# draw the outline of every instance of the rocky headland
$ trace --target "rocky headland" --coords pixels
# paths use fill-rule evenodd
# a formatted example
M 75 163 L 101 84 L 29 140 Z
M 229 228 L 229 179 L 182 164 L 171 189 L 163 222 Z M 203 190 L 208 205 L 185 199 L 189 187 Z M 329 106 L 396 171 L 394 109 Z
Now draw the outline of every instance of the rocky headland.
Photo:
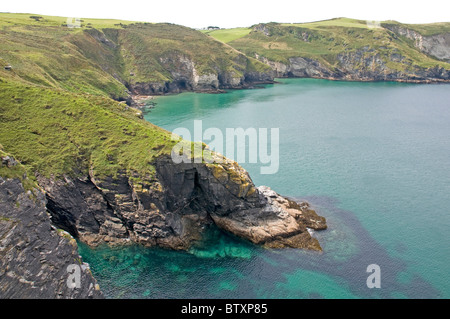
M 235 162 L 224 158 L 222 164 L 189 163 L 173 164 L 171 157 L 163 156 L 156 160 L 157 175 L 151 178 L 142 178 L 138 184 L 125 172 L 120 172 L 116 178 L 97 178 L 92 174 L 77 177 L 49 178 L 37 174 L 38 185 L 30 183 L 24 172 L 10 176 L 6 171 L 21 166 L 11 155 L 3 155 L 0 182 L 0 249 L 2 270 L 0 281 L 2 298 L 103 298 L 101 290 L 77 251 L 77 240 L 92 246 L 107 244 L 116 246 L 134 244 L 178 250 L 187 250 L 200 241 L 207 227 L 214 224 L 224 231 L 266 248 L 298 248 L 321 251 L 320 242 L 309 233 L 308 229 L 322 230 L 327 228 L 325 219 L 317 215 L 306 202 L 298 203 L 284 197 L 267 187 L 256 187 L 247 172 Z M 82 270 L 81 289 L 70 289 L 67 284 L 67 266 L 76 263 Z
M 200 241 L 207 227 L 214 224 L 223 231 L 268 248 L 297 248 L 321 251 L 320 243 L 308 231 L 327 229 L 326 221 L 305 202 L 296 202 L 267 187 L 254 185 L 248 173 L 234 161 L 224 158 L 218 163 L 174 163 L 170 157 L 173 142 L 169 133 L 143 120 L 141 112 L 129 106 L 141 105 L 148 96 L 188 91 L 217 93 L 227 89 L 251 88 L 260 83 L 273 83 L 275 77 L 304 77 L 340 80 L 373 81 L 450 82 L 448 26 L 409 26 L 387 22 L 372 30 L 359 20 L 343 19 L 307 25 L 257 24 L 248 35 L 226 44 L 193 29 L 171 24 L 91 22 L 72 29 L 49 17 L 45 19 L 34 16 L 0 14 L 10 23 L 0 34 L 0 41 L 9 45 L 0 48 L 0 111 L 0 250 L 0 298 L 102 298 L 102 293 L 88 267 L 78 254 L 77 240 L 91 246 L 136 244 L 185 251 Z M 81 269 L 82 287 L 73 289 L 67 285 L 69 264 Z
M 249 34 L 228 44 L 270 66 L 274 73 L 274 77 L 292 77 L 355 81 L 390 81 L 420 83 L 450 82 L 450 29 L 448 23 L 424 25 L 406 25 L 396 22 L 383 22 L 373 27 L 367 21 L 343 18 L 312 23 L 287 24 L 273 23 L 263 23 L 253 26 Z
M 276 248 L 288 247 L 321 250 L 320 243 L 310 235 L 306 228 L 318 229 L 326 229 L 325 219 L 319 216 L 305 203 L 296 203 L 279 195 L 268 188 L 255 186 L 247 172 L 234 161 L 226 160 L 221 164 L 186 163 L 174 164 L 170 157 L 161 157 L 156 162 L 157 174 L 155 179 L 143 179 L 138 183 L 133 183 L 124 171 L 115 179 L 109 178 L 100 180 L 93 176 L 56 180 L 38 177 L 39 185 L 45 190 L 48 202 L 47 207 L 53 223 L 89 245 L 96 245 L 107 242 L 114 245 L 136 243 L 151 247 L 156 246 L 179 250 L 189 249 L 195 242 L 201 239 L 206 225 L 214 224 L 228 232 L 257 244 Z
M 1 168 L 4 176 L 0 176 L 0 298 L 15 299 L 31 298 L 35 299 L 76 298 L 102 298 L 103 295 L 87 264 L 83 263 L 78 253 L 77 244 L 74 238 L 68 233 L 58 228 L 52 223 L 47 210 L 47 202 L 45 194 L 38 186 L 30 187 L 26 183 L 27 179 L 25 171 L 12 156 L 1 154 Z M 78 267 L 81 285 L 80 287 L 71 288 L 67 283 L 71 265 Z M 19 176 L 12 178 L 5 177 L 11 173 L 16 174 L 20 172 Z M 6 170 L 12 171 L 5 174 Z

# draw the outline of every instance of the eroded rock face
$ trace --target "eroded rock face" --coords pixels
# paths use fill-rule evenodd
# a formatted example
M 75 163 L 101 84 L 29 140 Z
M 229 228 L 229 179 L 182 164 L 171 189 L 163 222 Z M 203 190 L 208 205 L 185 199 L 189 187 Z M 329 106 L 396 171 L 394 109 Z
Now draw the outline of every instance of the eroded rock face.
M 321 247 L 317 239 L 313 238 L 307 230 L 308 227 L 317 230 L 327 229 L 326 223 L 324 218 L 317 215 L 314 211 L 309 208 L 309 204 L 305 203 L 299 204 L 279 195 L 268 187 L 264 186 L 259 186 L 257 190 L 261 197 L 261 201 L 262 207 L 256 207 L 245 210 L 238 211 L 226 216 L 222 216 L 212 215 L 213 220 L 219 227 L 228 231 L 240 237 L 248 239 L 254 243 L 273 248 L 282 248 L 286 247 L 312 249 L 313 250 L 321 250 Z
M 46 208 L 46 199 L 44 193 L 39 190 L 25 191 L 19 179 L 5 179 L 0 176 L 0 298 L 36 298 L 43 299 L 66 298 L 99 298 L 103 296 L 87 265 L 81 262 L 81 258 L 78 254 L 76 241 L 68 234 L 52 227 Z M 69 275 L 67 268 L 72 264 L 80 270 L 80 287 L 75 289 L 68 286 L 67 281 Z
M 289 58 L 289 63 L 284 63 L 271 61 L 264 57 L 258 55 L 254 56 L 261 61 L 269 65 L 273 70 L 275 74 L 275 77 L 295 77 L 318 78 L 330 78 L 336 75 L 331 70 L 324 66 L 319 62 L 315 60 L 307 58 L 299 57 L 295 57 Z
M 360 48 L 344 50 L 336 56 L 337 63 L 331 64 L 323 60 L 299 56 L 292 56 L 285 62 L 272 61 L 261 55 L 255 53 L 255 58 L 270 66 L 277 77 L 319 78 L 324 79 L 358 81 L 391 81 L 425 83 L 430 82 L 450 82 L 450 70 L 443 67 L 437 66 L 428 68 L 419 66 L 409 59 L 402 55 L 400 51 L 391 47 L 382 47 L 372 48 L 368 45 Z M 395 25 L 383 25 L 392 32 L 393 37 L 401 36 L 413 41 L 413 45 L 421 51 L 433 57 L 446 62 L 450 61 L 450 33 L 423 36 L 419 32 Z M 270 36 L 271 29 L 265 24 L 257 25 L 254 30 Z M 301 40 L 308 42 L 308 33 L 302 33 Z
M 427 82 L 446 82 L 450 81 L 450 71 L 442 67 L 426 68 L 415 66 L 403 56 L 398 53 L 391 53 L 389 56 L 389 61 L 402 64 L 406 71 L 401 71 L 390 68 L 378 52 L 367 47 L 355 50 L 342 53 L 337 55 L 338 65 L 332 68 L 323 64 L 316 60 L 307 58 L 299 57 L 290 58 L 288 63 L 274 62 L 260 56 L 256 56 L 262 61 L 272 67 L 277 77 L 289 77 L 312 78 L 339 80 L 362 81 L 387 81 L 416 82 L 420 83 Z
M 198 71 L 195 64 L 190 57 L 184 54 L 177 52 L 161 56 L 159 61 L 164 68 L 171 74 L 172 80 L 163 83 L 157 82 L 140 82 L 129 85 L 133 94 L 148 95 L 160 95 L 168 93 L 178 93 L 186 91 L 205 92 L 217 92 L 224 89 L 239 89 L 252 87 L 254 84 L 263 83 L 274 83 L 274 73 L 270 70 L 266 72 L 251 71 L 241 70 L 243 75 L 239 75 L 234 71 L 224 71 L 219 68 L 208 73 L 203 74 Z M 244 55 L 238 55 L 236 63 L 246 65 L 248 58 Z
M 414 46 L 420 50 L 438 59 L 443 61 L 450 62 L 450 33 L 445 33 L 432 35 L 428 36 L 424 36 L 418 32 L 401 26 L 387 24 L 385 27 L 400 36 L 402 36 L 414 41 Z
M 309 235 L 307 228 L 322 229 L 326 228 L 325 219 L 318 216 L 306 203 L 298 204 L 277 194 L 268 188 L 256 188 L 246 171 L 235 162 L 224 158 L 224 162 L 220 164 L 188 163 L 174 164 L 170 157 L 162 157 L 156 161 L 156 177 L 140 178 L 139 182 L 122 172 L 114 179 L 99 180 L 92 176 L 82 179 L 51 180 L 40 177 L 39 182 L 46 191 L 53 222 L 90 245 L 106 242 L 113 244 L 123 244 L 134 242 L 149 246 L 156 246 L 182 250 L 190 248 L 195 242 L 201 239 L 205 227 L 213 223 L 224 230 L 257 244 L 278 248 L 285 247 L 303 248 L 321 250 L 319 243 Z

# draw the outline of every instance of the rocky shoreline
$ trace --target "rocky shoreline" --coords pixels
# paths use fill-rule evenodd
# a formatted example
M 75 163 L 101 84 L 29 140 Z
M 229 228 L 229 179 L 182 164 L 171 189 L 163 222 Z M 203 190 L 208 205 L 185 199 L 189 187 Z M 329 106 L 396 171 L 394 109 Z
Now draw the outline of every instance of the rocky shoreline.
M 274 73 L 274 78 L 311 78 L 341 81 L 374 82 L 384 82 L 425 83 L 450 83 L 450 70 L 436 67 L 431 69 L 417 68 L 409 73 L 393 70 L 388 67 L 377 55 L 377 53 L 364 48 L 355 52 L 351 53 L 351 56 L 343 55 L 338 57 L 340 61 L 339 67 L 332 68 L 323 64 L 316 60 L 307 58 L 299 57 L 290 58 L 288 63 L 274 62 L 260 56 L 256 56 L 260 61 L 270 65 Z M 366 54 L 375 54 L 367 58 Z M 406 66 L 408 61 L 404 61 Z
M 26 192 L 20 178 L 0 177 L 0 244 L 1 264 L 0 283 L 2 287 L 0 298 L 103 298 L 102 292 L 86 265 L 78 254 L 76 239 L 93 247 L 104 243 L 115 246 L 134 244 L 177 250 L 187 250 L 201 240 L 207 227 L 214 224 L 222 230 L 256 244 L 269 248 L 296 248 L 323 251 L 317 239 L 311 236 L 309 229 L 320 230 L 327 228 L 325 217 L 321 217 L 305 202 L 297 203 L 264 186 L 256 187 L 247 172 L 235 162 L 224 158 L 222 164 L 188 163 L 174 164 L 170 157 L 161 157 L 156 161 L 157 175 L 151 178 L 142 177 L 141 182 L 137 183 L 125 172 L 119 172 L 118 178 L 99 178 L 93 175 L 76 177 L 48 178 L 37 175 L 38 186 Z M 70 289 L 67 285 L 67 266 L 73 264 L 81 268 L 82 289 Z M 21 166 L 12 156 L 2 157 L 2 168 L 9 167 L 14 169 Z
M 201 239 L 206 225 L 215 224 L 220 228 L 237 236 L 268 247 L 284 247 L 303 248 L 321 251 L 320 244 L 310 236 L 306 228 L 310 228 L 318 230 L 326 228 L 326 220 L 320 217 L 305 203 L 298 204 L 279 195 L 266 187 L 255 187 L 247 172 L 235 162 L 227 159 L 221 165 L 188 163 L 174 164 L 170 158 L 163 157 L 157 160 L 157 178 L 152 180 L 143 180 L 138 184 L 132 182 L 129 176 L 123 172 L 115 179 L 97 179 L 94 175 L 83 178 L 71 178 L 67 177 L 63 180 L 55 180 L 39 177 L 39 185 L 45 190 L 48 202 L 47 206 L 54 224 L 67 231 L 80 240 L 92 246 L 105 242 L 115 245 L 136 243 L 151 247 L 156 246 L 178 250 L 187 250 L 197 241 Z
M 69 299 L 103 298 L 103 295 L 87 264 L 82 262 L 75 239 L 68 233 L 52 225 L 46 206 L 47 202 L 45 193 L 37 187 L 26 190 L 20 178 L 8 178 L 0 176 L 0 299 Z M 70 267 L 78 270 L 79 287 L 72 288 L 67 284 Z M 2 166 L 6 166 L 12 170 L 17 169 L 19 165 L 12 156 L 2 156 Z M 22 176 L 25 180 L 27 176 Z
M 424 69 L 417 69 L 412 73 L 408 74 L 398 71 L 390 70 L 382 63 L 378 61 L 379 65 L 375 66 L 371 64 L 376 57 L 367 61 L 354 60 L 348 63 L 353 64 L 367 63 L 363 70 L 351 65 L 336 69 L 332 69 L 324 66 L 318 61 L 301 57 L 291 58 L 289 64 L 285 64 L 278 62 L 273 62 L 261 57 L 257 56 L 260 60 L 270 66 L 273 72 L 264 75 L 268 77 L 266 80 L 243 83 L 237 86 L 224 86 L 220 88 L 199 88 L 181 89 L 176 86 L 166 86 L 168 89 L 155 89 L 150 85 L 146 88 L 140 87 L 130 94 L 127 102 L 130 106 L 142 109 L 146 107 L 148 101 L 158 96 L 188 92 L 216 94 L 226 93 L 226 89 L 252 89 L 264 84 L 277 84 L 276 78 L 309 78 L 336 81 L 361 82 L 392 82 L 422 84 L 427 84 L 450 83 L 450 71 L 442 68 Z M 366 71 L 369 69 L 373 71 Z

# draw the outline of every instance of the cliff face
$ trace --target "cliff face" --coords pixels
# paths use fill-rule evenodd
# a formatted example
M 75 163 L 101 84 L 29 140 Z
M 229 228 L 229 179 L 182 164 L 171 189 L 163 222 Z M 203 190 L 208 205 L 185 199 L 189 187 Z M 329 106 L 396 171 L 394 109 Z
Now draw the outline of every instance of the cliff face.
M 68 298 L 99 298 L 103 296 L 95 280 L 91 275 L 88 265 L 81 262 L 81 258 L 78 254 L 76 241 L 68 234 L 52 226 L 46 207 L 46 199 L 44 193 L 36 188 L 25 190 L 20 178 L 8 178 L 0 175 L 0 298 L 37 298 L 41 299 Z M 79 288 L 70 288 L 67 283 L 69 277 L 68 266 L 79 268 Z M 14 170 L 18 164 L 11 156 L 2 156 L 1 168 Z
M 174 164 L 170 158 L 162 157 L 157 160 L 157 178 L 134 183 L 123 171 L 116 179 L 108 178 L 97 181 L 93 175 L 83 178 L 48 179 L 38 175 L 38 182 L 46 191 L 36 188 L 26 190 L 21 179 L 26 179 L 25 174 L 16 178 L 0 177 L 0 298 L 103 298 L 103 294 L 89 270 L 89 266 L 81 261 L 74 237 L 92 246 L 102 243 L 117 245 L 134 243 L 180 250 L 188 249 L 201 239 L 206 226 L 213 224 L 226 231 L 259 245 L 272 248 L 288 247 L 321 250 L 319 242 L 309 234 L 308 228 L 319 230 L 327 228 L 325 219 L 319 216 L 305 203 L 297 203 L 281 196 L 267 187 L 255 187 L 246 171 L 234 162 L 227 160 L 220 165 L 212 164 Z M 80 286 L 75 288 L 69 287 L 70 266 L 78 268 Z M 14 167 L 19 164 L 10 155 L 2 158 L 2 170 L 6 166 Z
M 273 83 L 273 71 L 265 65 L 197 31 L 185 27 L 168 24 L 134 24 L 122 29 L 90 29 L 70 40 L 79 47 L 82 53 L 92 61 L 97 62 L 105 72 L 109 73 L 126 86 L 131 95 L 159 95 L 169 93 L 177 93 L 185 91 L 212 92 L 232 88 L 247 88 L 257 83 Z
M 80 28 L 68 28 L 66 24 L 61 24 L 60 19 L 48 17 L 37 22 L 28 15 L 16 15 L 2 14 L 2 18 L 8 20 L 8 26 L 0 35 L 0 42 L 4 44 L 0 48 L 0 71 L 8 66 L 9 73 L 4 73 L 8 77 L 30 84 L 35 84 L 50 88 L 58 88 L 71 92 L 107 96 L 120 101 L 126 101 L 131 105 L 133 95 L 153 95 L 186 91 L 205 91 L 216 92 L 220 89 L 249 87 L 258 82 L 273 82 L 272 70 L 262 63 L 194 29 L 167 23 L 114 23 L 110 21 L 96 20 L 89 23 L 82 22 Z
M 365 47 L 354 51 L 342 53 L 337 56 L 339 65 L 332 77 L 338 79 L 370 81 L 384 81 L 425 82 L 441 82 L 450 81 L 450 70 L 439 66 L 427 68 L 412 64 L 412 61 L 397 51 L 392 52 L 386 48 L 382 48 L 375 50 L 368 47 Z M 389 66 L 393 63 L 397 64 L 396 68 Z M 402 66 L 400 69 L 398 65 Z
M 115 179 L 97 180 L 94 175 L 81 179 L 51 180 L 40 177 L 38 182 L 46 191 L 49 209 L 54 223 L 90 245 L 106 242 L 113 244 L 124 244 L 133 242 L 149 246 L 157 246 L 180 250 L 187 249 L 201 238 L 205 226 L 213 223 L 224 230 L 255 243 L 269 247 L 291 247 L 321 250 L 320 243 L 310 235 L 306 228 L 326 229 L 325 219 L 317 215 L 306 203 L 298 204 L 287 199 L 266 188 L 256 188 L 245 170 L 234 162 L 227 160 L 221 164 L 204 164 L 188 163 L 174 164 L 169 157 L 161 157 L 156 161 L 157 175 L 154 179 L 143 179 L 138 183 L 134 182 L 125 174 L 121 174 Z
M 300 24 L 284 24 L 272 23 L 256 25 L 248 35 L 230 42 L 230 45 L 270 66 L 275 71 L 275 77 L 297 77 L 318 78 L 338 80 L 369 81 L 434 82 L 450 82 L 450 35 L 447 23 L 441 32 L 437 26 L 418 25 L 418 28 L 428 32 L 439 32 L 431 35 L 424 35 L 401 24 L 394 24 L 384 23 L 375 27 L 368 26 L 366 21 L 347 19 L 343 18 L 320 22 Z
M 413 41 L 415 47 L 421 51 L 430 55 L 438 59 L 443 61 L 450 62 L 450 33 L 435 34 L 433 35 L 425 36 L 416 31 L 400 25 L 384 24 L 385 28 L 395 33 L 396 35 L 404 37 Z
M 205 74 L 200 74 L 191 58 L 181 53 L 170 54 L 160 58 L 161 65 L 165 66 L 170 74 L 171 79 L 163 82 L 143 82 L 127 83 L 130 90 L 133 95 L 160 95 L 170 93 L 178 93 L 186 91 L 205 92 L 217 92 L 224 89 L 236 89 L 249 88 L 258 83 L 273 83 L 274 79 L 274 74 L 270 69 L 262 72 L 256 71 L 242 70 L 242 73 L 229 70 L 221 70 L 218 68 Z M 241 58 L 248 59 L 243 54 Z
M 407 58 L 398 52 L 391 53 L 387 52 L 387 48 L 381 48 L 377 50 L 368 47 L 364 47 L 353 51 L 339 53 L 336 57 L 338 63 L 332 67 L 328 64 L 314 59 L 303 57 L 293 57 L 288 59 L 288 63 L 277 62 L 271 61 L 264 57 L 256 56 L 263 62 L 272 67 L 277 77 L 286 77 L 317 78 L 339 80 L 364 81 L 389 81 L 412 82 L 445 82 L 450 81 L 450 70 L 439 66 L 430 68 L 426 68 L 415 65 Z M 392 62 L 404 66 L 401 69 L 389 67 Z M 448 48 L 446 52 L 450 52 Z

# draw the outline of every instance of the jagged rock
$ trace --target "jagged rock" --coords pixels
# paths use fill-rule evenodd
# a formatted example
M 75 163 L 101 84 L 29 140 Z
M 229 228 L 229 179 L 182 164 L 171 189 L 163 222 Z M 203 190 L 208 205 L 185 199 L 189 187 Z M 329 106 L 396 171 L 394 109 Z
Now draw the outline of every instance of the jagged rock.
M 8 179 L 0 178 L 0 298 L 37 298 L 41 299 L 68 298 L 99 298 L 103 296 L 87 265 L 82 263 L 78 253 L 76 241 L 68 234 L 57 229 L 51 225 L 46 209 L 46 202 L 45 195 L 40 190 L 36 189 L 25 191 L 19 179 Z M 67 269 L 71 264 L 80 269 L 80 288 L 70 288 L 67 283 L 69 276 Z
M 224 158 L 223 164 L 188 163 L 175 164 L 170 157 L 161 157 L 156 162 L 157 177 L 141 177 L 140 183 L 134 182 L 126 172 L 120 172 L 115 179 L 110 178 L 98 179 L 92 175 L 83 179 L 54 180 L 38 177 L 39 183 L 46 191 L 49 209 L 54 223 L 90 245 L 106 242 L 113 244 L 123 244 L 134 242 L 149 246 L 159 246 L 167 248 L 184 250 L 189 248 L 197 241 L 201 239 L 205 226 L 214 223 L 224 230 L 251 241 L 269 247 L 291 247 L 321 250 L 319 243 L 308 233 L 307 228 L 322 229 L 326 228 L 325 219 L 321 218 L 305 204 L 301 206 L 267 188 L 256 188 L 245 170 L 235 162 Z
M 225 217 L 219 217 L 212 215 L 213 219 L 218 226 L 236 235 L 248 239 L 254 243 L 263 245 L 267 247 L 278 248 L 288 247 L 321 250 L 320 243 L 307 232 L 307 227 L 315 229 L 326 229 L 326 223 L 324 218 L 317 215 L 313 210 L 309 209 L 309 205 L 304 202 L 302 206 L 286 198 L 281 196 L 267 186 L 261 186 L 256 189 L 262 196 L 261 204 L 265 205 L 261 208 L 254 208 L 237 212 Z
M 450 33 L 446 33 L 424 36 L 418 32 L 401 26 L 390 24 L 384 24 L 383 26 L 387 29 L 393 32 L 397 35 L 402 36 L 414 41 L 414 46 L 423 52 L 433 56 L 438 59 L 443 61 L 450 62 Z
M 2 166 L 3 164 L 9 168 L 16 166 L 18 164 L 14 157 L 8 155 L 1 157 Z

